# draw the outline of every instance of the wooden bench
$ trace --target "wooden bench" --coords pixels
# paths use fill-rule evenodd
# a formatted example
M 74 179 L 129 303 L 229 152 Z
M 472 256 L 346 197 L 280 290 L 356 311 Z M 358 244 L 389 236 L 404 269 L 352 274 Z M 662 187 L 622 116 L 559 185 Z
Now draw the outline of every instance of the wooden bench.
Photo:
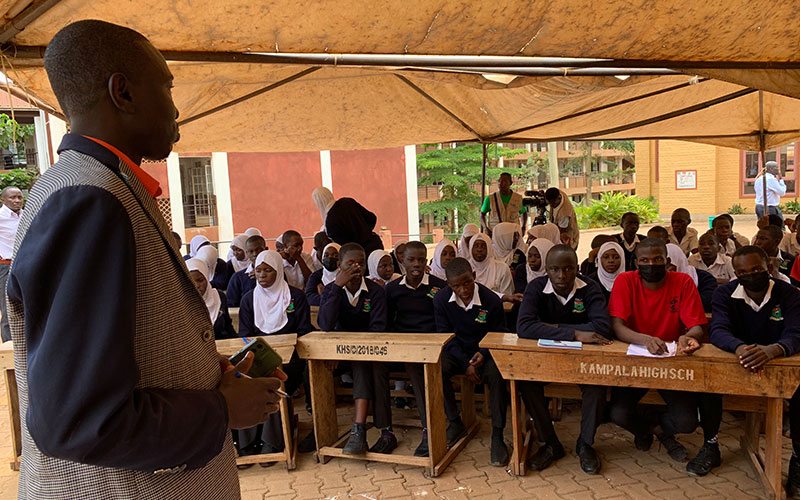
M 481 342 L 480 347 L 489 349 L 503 377 L 510 381 L 511 388 L 513 449 L 511 461 L 512 472 L 524 475 L 524 463 L 527 455 L 520 401 L 517 386 L 517 381 L 536 381 L 566 384 L 588 384 L 715 393 L 726 395 L 728 404 L 748 411 L 742 445 L 770 498 L 782 498 L 781 464 L 783 400 L 792 396 L 800 383 L 800 357 L 781 358 L 771 361 L 759 375 L 750 373 L 742 368 L 736 356 L 708 344 L 690 356 L 678 356 L 667 358 L 654 358 L 627 356 L 627 344 L 618 341 L 608 346 L 584 344 L 582 350 L 539 348 L 536 340 L 520 339 L 515 334 L 489 333 Z M 763 457 L 759 445 L 760 413 L 762 409 L 766 416 L 766 449 Z
M 3 373 L 3 379 L 5 384 L 11 434 L 12 456 L 9 463 L 12 470 L 19 471 L 20 460 L 22 449 L 21 428 L 18 393 L 14 369 L 14 362 L 12 346 L 12 342 L 8 341 L 0 345 L 0 369 Z
M 290 409 L 290 404 L 285 398 L 281 398 L 280 409 L 282 427 L 284 442 L 284 451 L 275 453 L 238 456 L 236 460 L 237 465 L 276 462 L 286 462 L 288 470 L 295 470 L 298 440 L 297 416 Z M 288 363 L 294 354 L 297 338 L 296 334 L 279 335 L 233 339 L 216 340 L 217 351 L 221 354 L 230 357 L 238 352 L 248 343 L 258 338 L 263 338 L 281 357 L 284 364 Z M 282 382 L 281 387 L 285 388 Z
M 239 328 L 239 314 L 240 308 L 236 307 L 230 307 L 229 310 L 229 314 L 232 320 L 233 326 L 235 331 L 238 332 Z M 318 328 L 317 324 L 317 320 L 319 311 L 319 306 L 310 306 L 310 317 L 313 328 Z
M 297 349 L 300 357 L 308 360 L 311 387 L 312 415 L 317 445 L 317 459 L 324 464 L 332 457 L 337 457 L 421 466 L 425 468 L 431 477 L 437 477 L 464 447 L 477 431 L 478 423 L 475 417 L 473 392 L 469 382 L 464 382 L 466 396 L 462 395 L 462 418 L 468 429 L 468 433 L 450 449 L 446 450 L 446 421 L 444 413 L 441 355 L 444 346 L 454 335 L 427 333 L 420 334 L 356 332 L 313 332 L 298 338 Z M 428 431 L 429 457 L 416 457 L 399 453 L 385 454 L 367 452 L 363 455 L 351 456 L 342 454 L 342 447 L 349 437 L 349 432 L 339 435 L 335 403 L 335 392 L 331 367 L 325 361 L 342 361 L 409 362 L 424 363 L 425 390 Z

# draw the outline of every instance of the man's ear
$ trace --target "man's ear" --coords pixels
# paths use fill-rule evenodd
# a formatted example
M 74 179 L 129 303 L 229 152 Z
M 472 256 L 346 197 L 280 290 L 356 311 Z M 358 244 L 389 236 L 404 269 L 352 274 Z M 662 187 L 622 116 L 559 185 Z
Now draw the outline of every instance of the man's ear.
M 132 92 L 130 82 L 124 74 L 120 73 L 113 73 L 108 81 L 108 87 L 109 95 L 114 105 L 122 112 L 131 114 L 135 113 L 136 108 L 133 102 Z

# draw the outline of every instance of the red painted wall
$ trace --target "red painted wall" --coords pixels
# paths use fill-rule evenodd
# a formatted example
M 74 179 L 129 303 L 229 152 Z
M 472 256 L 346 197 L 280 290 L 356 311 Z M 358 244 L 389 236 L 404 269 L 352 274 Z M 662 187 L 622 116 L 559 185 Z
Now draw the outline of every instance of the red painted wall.
M 305 236 L 313 236 L 322 225 L 321 217 L 311 198 L 312 191 L 322 183 L 321 176 L 320 156 L 318 152 L 305 153 L 228 153 L 228 161 L 234 234 L 241 234 L 249 227 L 259 227 L 266 239 L 275 238 L 288 229 L 295 229 Z M 303 250 L 309 251 L 314 244 L 307 240 Z
M 171 198 L 169 190 L 168 173 L 167 165 L 165 161 L 158 161 L 156 162 L 146 161 L 141 164 L 143 170 L 150 175 L 159 181 L 162 191 L 162 195 L 158 198 Z

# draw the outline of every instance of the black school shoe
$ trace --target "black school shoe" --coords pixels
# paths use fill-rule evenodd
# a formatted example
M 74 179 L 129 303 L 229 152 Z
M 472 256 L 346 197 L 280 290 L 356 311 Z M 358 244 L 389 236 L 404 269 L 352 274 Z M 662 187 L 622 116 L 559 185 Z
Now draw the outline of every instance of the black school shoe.
M 686 466 L 687 473 L 691 476 L 696 476 L 701 477 L 707 475 L 713 468 L 721 465 L 721 456 L 718 443 L 711 443 L 705 442 L 696 456 Z
M 490 465 L 498 467 L 502 467 L 506 466 L 509 460 L 509 455 L 508 448 L 504 440 L 502 435 L 498 436 L 492 436 L 491 440 L 490 461 Z
M 309 434 L 298 443 L 298 452 L 303 453 L 308 453 L 312 452 L 316 450 L 316 446 L 315 435 L 313 429 Z
M 353 427 L 352 427 L 348 441 L 341 452 L 347 455 L 361 455 L 367 452 L 366 429 L 364 424 L 354 423 Z
M 382 431 L 380 437 L 373 447 L 370 448 L 369 451 L 374 453 L 389 454 L 398 446 L 397 440 L 393 432 L 387 431 Z
M 662 434 L 657 437 L 661 443 L 666 449 L 670 457 L 677 462 L 685 462 L 688 457 L 688 453 L 685 447 L 676 440 L 674 436 L 667 436 Z
M 579 458 L 581 470 L 588 474 L 595 474 L 599 473 L 601 466 L 601 462 L 599 457 L 593 447 L 579 439 L 576 446 L 576 452 Z
M 788 498 L 800 498 L 800 458 L 792 456 L 790 462 L 787 482 L 786 485 L 786 493 Z
M 559 441 L 553 445 L 547 443 L 543 444 L 531 458 L 527 462 L 527 467 L 535 471 L 540 471 L 545 469 L 559 459 L 565 457 L 565 452 L 563 447 Z
M 450 448 L 460 439 L 466 434 L 467 430 L 460 418 L 457 420 L 451 421 L 448 426 L 446 432 L 447 447 Z
M 653 434 L 648 432 L 647 434 L 638 436 L 634 436 L 634 444 L 637 450 L 644 451 L 648 451 L 651 447 L 653 443 L 654 439 Z
M 429 457 L 429 450 L 428 441 L 427 430 L 423 431 L 421 442 L 415 450 L 413 455 L 416 457 Z

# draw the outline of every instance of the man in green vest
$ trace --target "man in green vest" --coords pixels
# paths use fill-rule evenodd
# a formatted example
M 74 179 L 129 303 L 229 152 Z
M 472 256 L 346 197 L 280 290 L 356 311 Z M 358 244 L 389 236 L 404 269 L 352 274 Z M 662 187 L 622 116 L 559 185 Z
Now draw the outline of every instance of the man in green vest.
M 509 173 L 505 172 L 500 175 L 498 182 L 499 190 L 491 194 L 484 199 L 481 211 L 481 223 L 483 232 L 490 236 L 492 235 L 492 228 L 502 222 L 511 222 L 519 225 L 521 220 L 521 230 L 523 235 L 525 231 L 527 223 L 527 208 L 523 204 L 523 199 L 521 195 L 511 190 L 512 178 Z

